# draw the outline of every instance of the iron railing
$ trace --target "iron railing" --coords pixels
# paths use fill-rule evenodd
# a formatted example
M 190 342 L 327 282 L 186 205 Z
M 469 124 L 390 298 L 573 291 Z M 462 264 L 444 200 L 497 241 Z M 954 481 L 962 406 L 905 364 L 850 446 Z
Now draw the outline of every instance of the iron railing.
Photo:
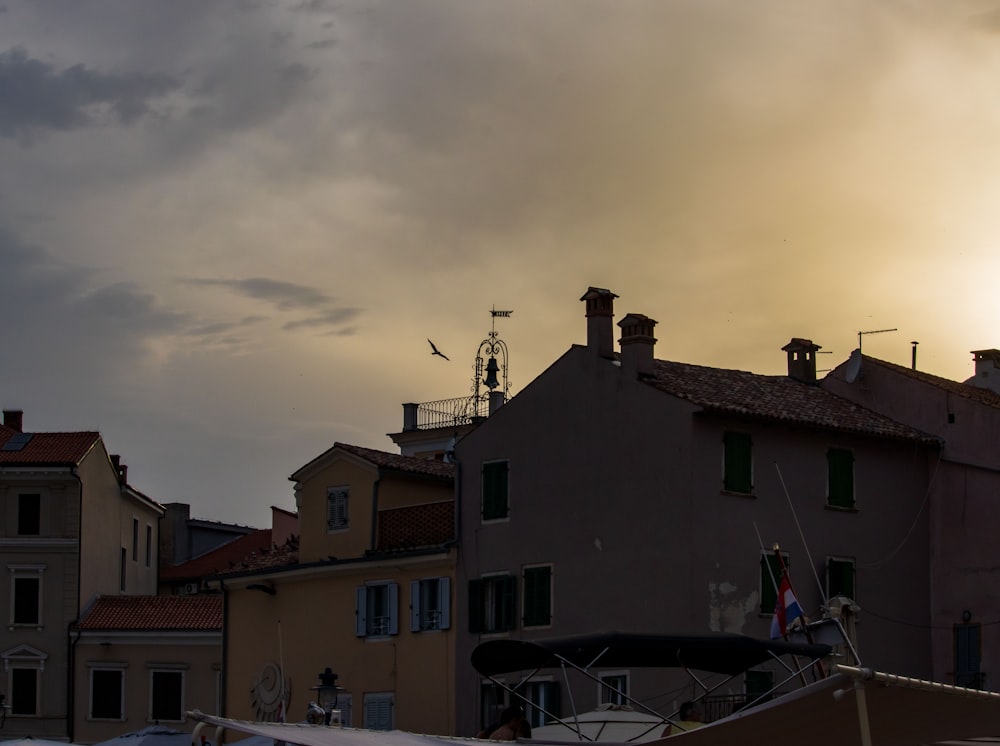
M 417 405 L 416 429 L 429 429 L 467 425 L 487 416 L 488 412 L 488 399 L 471 396 L 463 397 L 422 403 Z

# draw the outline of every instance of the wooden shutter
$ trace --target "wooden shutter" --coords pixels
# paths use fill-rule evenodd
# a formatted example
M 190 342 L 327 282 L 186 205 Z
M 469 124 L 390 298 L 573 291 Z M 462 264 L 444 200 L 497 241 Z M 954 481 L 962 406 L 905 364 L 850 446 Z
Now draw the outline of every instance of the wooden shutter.
M 724 490 L 749 495 L 752 491 L 752 443 L 751 436 L 747 433 L 725 432 L 724 437 Z

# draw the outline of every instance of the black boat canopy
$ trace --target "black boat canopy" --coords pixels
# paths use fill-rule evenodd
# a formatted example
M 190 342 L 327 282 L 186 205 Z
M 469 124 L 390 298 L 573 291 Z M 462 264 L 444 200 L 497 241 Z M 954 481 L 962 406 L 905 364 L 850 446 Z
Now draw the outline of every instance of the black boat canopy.
M 824 658 L 832 651 L 831 646 L 823 644 L 806 644 L 761 640 L 737 634 L 721 633 L 697 635 L 661 635 L 609 632 L 600 634 L 536 641 L 501 639 L 481 643 L 472 651 L 471 662 L 476 671 L 485 676 L 535 669 L 557 667 L 564 663 L 583 669 L 593 666 L 614 667 L 690 668 L 696 670 L 731 675 L 738 674 L 777 657 L 795 655 L 812 660 Z

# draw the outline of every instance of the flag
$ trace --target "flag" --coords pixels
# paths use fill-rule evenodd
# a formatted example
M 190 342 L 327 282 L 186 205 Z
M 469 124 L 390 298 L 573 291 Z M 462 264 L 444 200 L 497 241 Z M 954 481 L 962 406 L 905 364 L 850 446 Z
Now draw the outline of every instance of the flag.
M 788 628 L 796 619 L 805 617 L 793 591 L 786 572 L 782 577 L 779 588 L 770 630 L 770 639 L 784 638 Z

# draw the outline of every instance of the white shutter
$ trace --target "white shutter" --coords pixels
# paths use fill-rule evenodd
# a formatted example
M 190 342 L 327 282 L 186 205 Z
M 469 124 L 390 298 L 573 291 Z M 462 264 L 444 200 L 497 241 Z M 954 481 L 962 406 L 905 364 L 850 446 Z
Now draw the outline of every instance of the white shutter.
M 366 587 L 362 586 L 356 588 L 356 636 L 361 637 L 365 637 L 367 633 L 367 591 Z

